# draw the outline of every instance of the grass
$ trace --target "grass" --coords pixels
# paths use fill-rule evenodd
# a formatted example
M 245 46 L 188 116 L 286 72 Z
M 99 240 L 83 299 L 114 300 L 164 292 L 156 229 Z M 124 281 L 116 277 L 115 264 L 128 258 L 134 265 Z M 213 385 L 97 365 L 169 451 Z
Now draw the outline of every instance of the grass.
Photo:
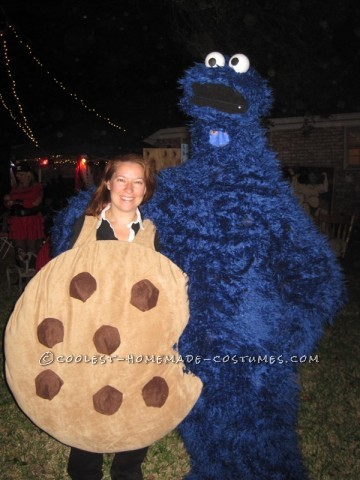
M 326 330 L 323 338 L 315 354 L 319 355 L 319 362 L 301 366 L 302 399 L 299 413 L 298 428 L 301 447 L 311 480 L 357 480 L 360 476 L 360 442 L 359 419 L 360 377 L 358 364 L 360 357 L 359 315 L 360 307 L 360 270 L 359 265 L 355 269 L 348 264 L 346 268 L 346 277 L 349 284 L 350 301 L 333 325 Z M 1 480 L 68 480 L 66 469 L 69 448 L 54 440 L 35 426 L 17 407 L 7 387 L 2 373 L 0 389 L 0 450 Z M 150 447 L 144 466 L 144 480 L 181 480 L 189 469 L 188 457 L 182 442 L 177 433 L 173 432 Z M 6 264 L 2 261 L 0 265 L 0 287 L 2 294 L 0 301 L 0 325 L 2 332 L 18 297 L 16 289 L 8 294 L 4 276 Z M 104 480 L 110 480 L 109 469 L 112 455 L 106 455 L 104 463 Z M 1 365 L 4 357 L 1 353 Z
M 359 271 L 357 275 L 348 274 L 350 297 L 349 303 L 337 319 L 334 325 L 326 330 L 318 350 L 320 360 L 318 364 L 304 365 L 301 370 L 302 400 L 300 404 L 299 421 L 299 432 L 303 454 L 312 480 L 356 480 L 360 478 L 360 432 L 359 428 L 360 408 L 360 374 L 359 370 L 360 348 L 360 333 L 359 329 L 360 307 L 360 276 Z

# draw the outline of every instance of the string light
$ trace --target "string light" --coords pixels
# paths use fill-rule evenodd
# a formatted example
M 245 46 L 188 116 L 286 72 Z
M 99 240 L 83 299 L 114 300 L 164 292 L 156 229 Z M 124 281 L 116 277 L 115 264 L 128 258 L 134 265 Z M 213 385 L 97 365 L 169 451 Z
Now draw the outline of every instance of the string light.
M 22 122 L 18 120 L 17 116 L 5 102 L 2 95 L 0 93 L 0 100 L 5 109 L 8 111 L 11 117 L 16 123 L 18 126 L 33 143 L 38 147 L 38 143 L 28 123 L 25 115 L 19 98 L 17 94 L 16 83 L 11 71 L 10 59 L 8 54 L 8 50 L 6 41 L 2 32 L 1 31 L 0 35 L 2 39 L 4 57 L 5 59 L 5 64 L 10 82 L 13 96 L 15 98 L 16 102 L 20 115 L 22 119 Z
M 3 98 L 1 94 L 0 95 L 0 100 L 5 109 L 7 110 L 11 117 L 22 131 L 26 134 L 31 141 L 37 146 L 38 146 L 38 144 L 36 140 L 33 136 L 29 135 L 29 133 L 24 127 L 17 119 L 15 115 L 12 110 L 8 107 Z
M 51 77 L 55 84 L 56 84 L 71 97 L 76 101 L 82 105 L 86 110 L 92 113 L 97 117 L 102 120 L 106 121 L 109 125 L 123 132 L 126 132 L 126 129 L 119 125 L 115 123 L 108 117 L 106 117 L 97 112 L 95 108 L 91 108 L 86 102 L 75 93 L 69 89 L 59 80 L 51 74 L 51 73 L 38 58 L 34 55 L 30 46 L 21 40 L 15 29 L 12 25 L 9 25 L 9 29 L 11 30 L 18 41 L 23 47 L 27 49 L 30 55 L 34 62 L 44 70 L 47 75 Z
M 35 165 L 45 166 L 49 166 L 51 164 L 55 166 L 67 166 L 65 165 L 76 166 L 80 158 L 81 163 L 85 164 L 89 163 L 89 161 L 86 155 L 74 156 L 68 156 L 60 154 L 55 154 L 51 155 L 38 157 L 24 158 L 23 157 L 22 161 L 28 162 Z M 99 158 L 91 159 L 90 163 L 95 165 L 99 165 L 101 163 L 106 162 L 110 159 L 107 157 L 101 157 Z

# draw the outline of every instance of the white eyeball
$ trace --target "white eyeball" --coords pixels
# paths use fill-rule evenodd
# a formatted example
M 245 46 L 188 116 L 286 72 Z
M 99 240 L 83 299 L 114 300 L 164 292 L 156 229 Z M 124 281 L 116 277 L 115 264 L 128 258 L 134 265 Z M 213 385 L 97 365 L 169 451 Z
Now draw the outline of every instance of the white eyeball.
M 212 52 L 207 55 L 205 59 L 205 63 L 206 67 L 210 68 L 223 67 L 225 64 L 225 59 L 223 55 L 221 53 L 217 52 Z
M 241 54 L 235 54 L 230 58 L 229 62 L 229 66 L 234 69 L 237 73 L 246 73 L 250 66 L 250 64 L 249 60 L 245 55 Z

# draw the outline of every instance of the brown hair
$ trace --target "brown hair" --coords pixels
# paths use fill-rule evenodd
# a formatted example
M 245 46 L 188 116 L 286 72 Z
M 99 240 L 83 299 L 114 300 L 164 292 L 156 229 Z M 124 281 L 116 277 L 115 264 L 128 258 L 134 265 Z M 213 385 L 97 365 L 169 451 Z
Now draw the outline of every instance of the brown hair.
M 107 182 L 110 181 L 117 168 L 118 164 L 122 162 L 129 162 L 136 163 L 143 167 L 144 171 L 144 178 L 146 190 L 142 204 L 151 198 L 155 190 L 156 185 L 155 174 L 153 167 L 150 163 L 146 162 L 140 154 L 131 153 L 120 156 L 116 156 L 107 163 L 102 179 L 90 202 L 90 203 L 85 212 L 85 215 L 98 216 L 105 207 L 110 201 L 110 192 L 107 187 Z

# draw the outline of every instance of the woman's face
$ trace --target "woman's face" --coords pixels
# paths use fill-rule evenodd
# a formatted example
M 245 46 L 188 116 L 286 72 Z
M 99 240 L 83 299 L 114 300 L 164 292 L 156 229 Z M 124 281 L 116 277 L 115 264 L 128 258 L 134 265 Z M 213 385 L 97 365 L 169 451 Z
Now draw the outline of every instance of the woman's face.
M 23 172 L 21 171 L 16 173 L 16 176 L 20 186 L 24 187 L 28 187 L 30 185 L 31 181 L 31 173 L 29 172 Z
M 141 165 L 128 161 L 130 162 L 119 162 L 111 179 L 106 184 L 110 192 L 111 205 L 123 212 L 129 213 L 133 211 L 135 212 L 137 207 L 140 205 L 144 197 L 146 190 L 144 175 L 144 170 Z

